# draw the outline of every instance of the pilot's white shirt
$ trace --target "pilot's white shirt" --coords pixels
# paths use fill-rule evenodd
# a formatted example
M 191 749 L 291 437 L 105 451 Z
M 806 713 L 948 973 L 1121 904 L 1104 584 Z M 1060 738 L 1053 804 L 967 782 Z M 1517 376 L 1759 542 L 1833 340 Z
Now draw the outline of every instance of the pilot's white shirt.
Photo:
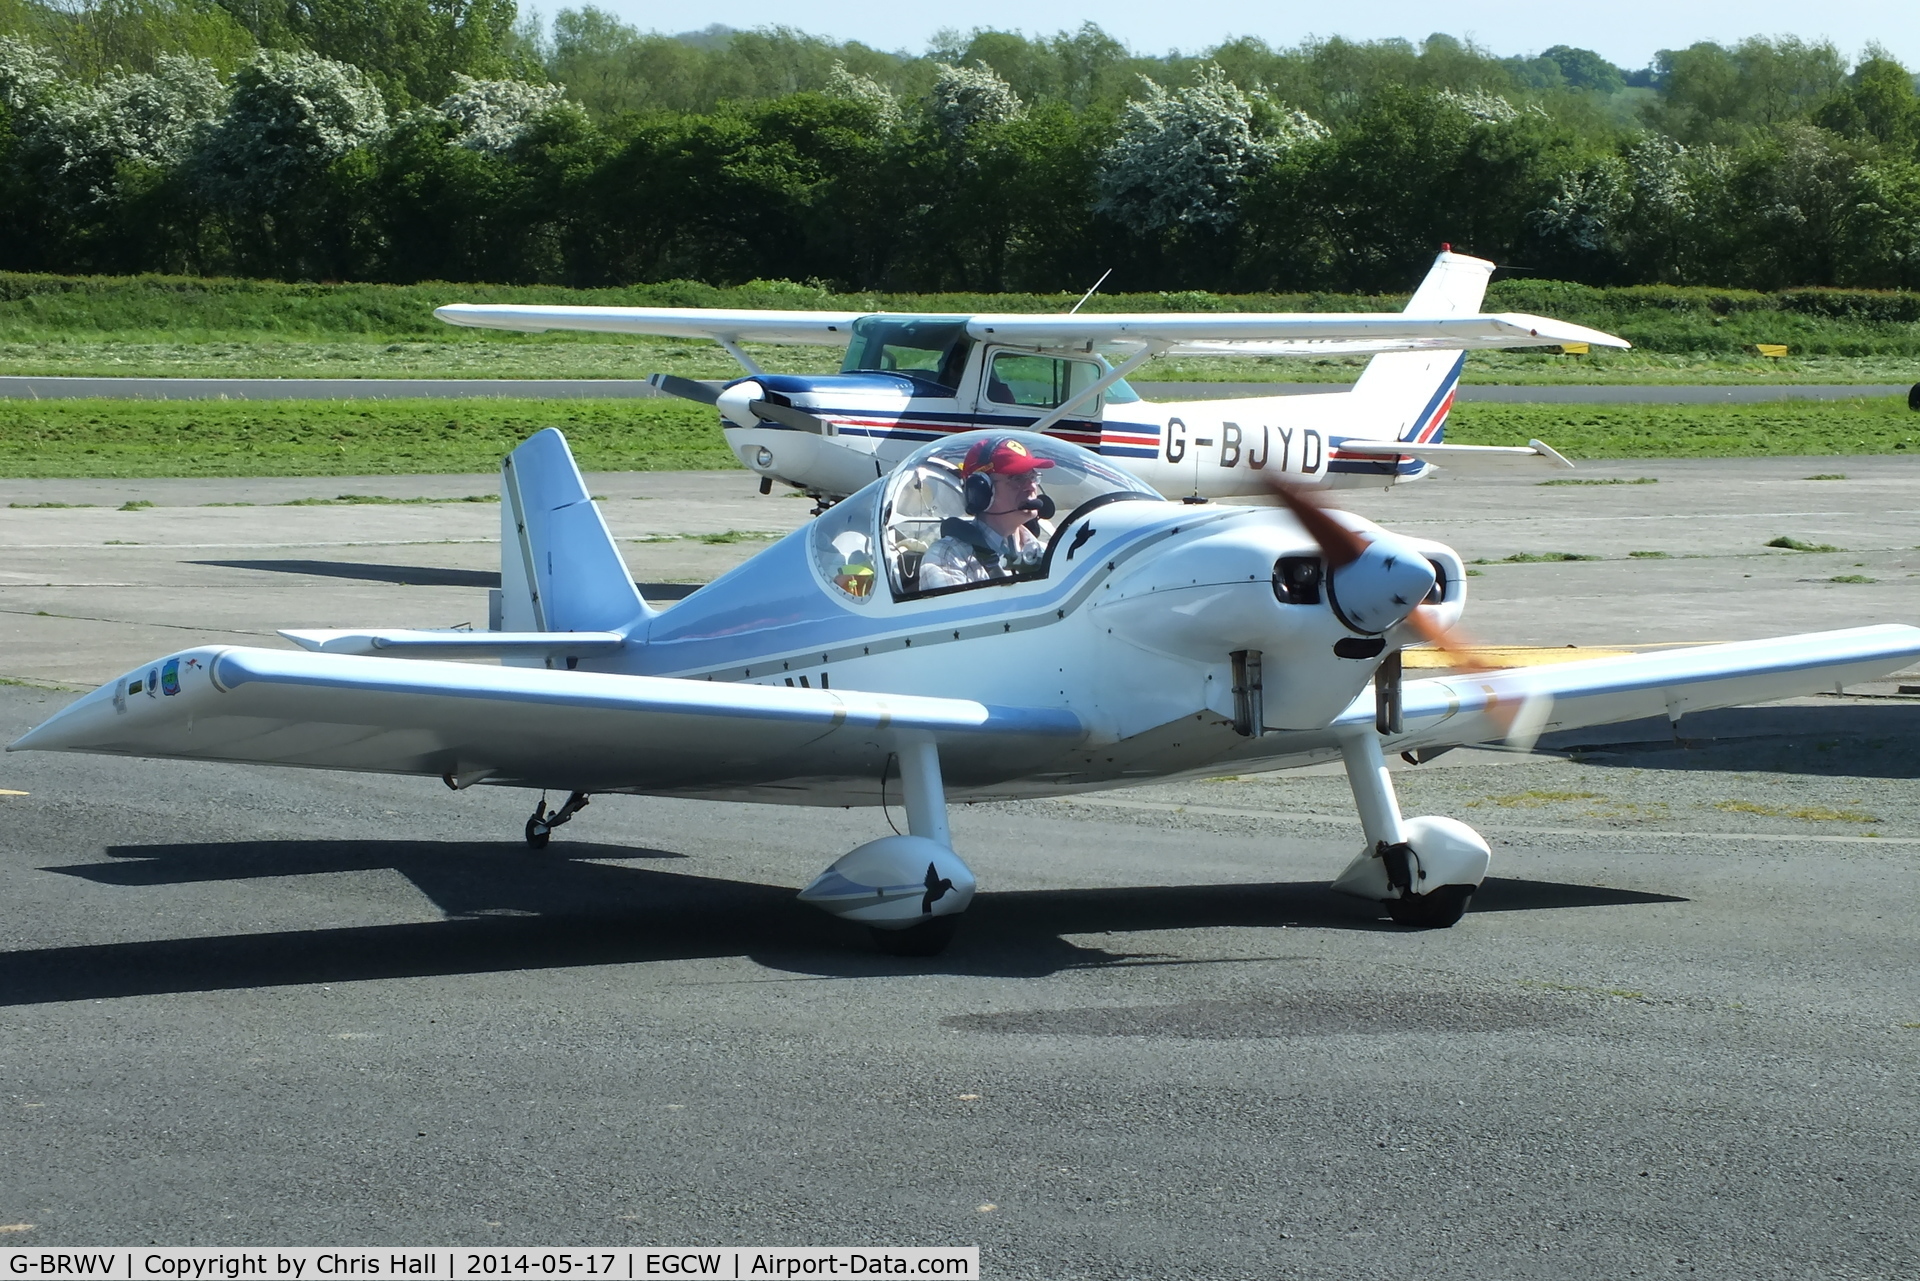
M 994 555 L 983 558 L 974 546 L 958 538 L 945 535 L 931 544 L 921 561 L 918 584 L 922 591 L 1007 578 L 1019 570 L 1038 563 L 1044 553 L 1044 543 L 1023 526 L 1016 528 L 1011 538 L 1003 537 L 978 520 L 968 521 L 983 537 Z

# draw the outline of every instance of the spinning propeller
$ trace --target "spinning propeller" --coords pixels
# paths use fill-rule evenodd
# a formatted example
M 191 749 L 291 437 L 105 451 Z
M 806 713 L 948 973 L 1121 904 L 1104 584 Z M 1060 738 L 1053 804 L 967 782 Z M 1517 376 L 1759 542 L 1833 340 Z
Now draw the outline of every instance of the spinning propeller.
M 1446 656 L 1456 670 L 1473 675 L 1496 670 L 1478 657 L 1454 629 L 1447 628 L 1427 598 L 1437 580 L 1432 565 L 1414 549 L 1389 534 L 1364 535 L 1336 519 L 1314 493 L 1270 476 L 1269 486 L 1317 544 L 1326 563 L 1328 595 L 1337 616 L 1353 630 L 1379 634 L 1403 622 L 1424 641 Z M 1375 671 L 1376 729 L 1383 735 L 1402 733 L 1402 652 L 1396 648 Z M 1530 752 L 1551 713 L 1553 701 L 1549 693 L 1530 691 L 1504 715 L 1507 744 Z

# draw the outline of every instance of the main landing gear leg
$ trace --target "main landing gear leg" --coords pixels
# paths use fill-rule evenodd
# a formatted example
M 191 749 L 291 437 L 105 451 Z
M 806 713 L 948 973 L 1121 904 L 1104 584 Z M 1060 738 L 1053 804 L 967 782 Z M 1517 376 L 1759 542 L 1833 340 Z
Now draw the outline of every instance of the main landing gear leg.
M 552 829 L 570 821 L 574 815 L 590 803 L 590 797 L 586 792 L 574 791 L 562 806 L 551 812 L 546 811 L 547 799 L 544 792 L 525 828 L 525 838 L 529 847 L 535 850 L 543 849 L 548 845 Z
M 937 748 L 930 735 L 902 735 L 894 753 L 910 832 L 869 842 L 844 856 L 800 892 L 799 899 L 841 917 L 868 925 L 877 947 L 895 955 L 928 956 L 942 952 L 954 935 L 959 916 L 970 903 L 976 886 L 972 871 L 953 853 Z
M 1363 852 L 1332 882 L 1335 890 L 1382 902 L 1395 922 L 1413 928 L 1444 928 L 1454 924 L 1462 917 L 1472 894 L 1485 878 L 1491 851 L 1475 831 L 1459 821 L 1438 816 L 1403 820 L 1377 734 L 1368 726 L 1342 738 L 1341 748 L 1367 843 Z

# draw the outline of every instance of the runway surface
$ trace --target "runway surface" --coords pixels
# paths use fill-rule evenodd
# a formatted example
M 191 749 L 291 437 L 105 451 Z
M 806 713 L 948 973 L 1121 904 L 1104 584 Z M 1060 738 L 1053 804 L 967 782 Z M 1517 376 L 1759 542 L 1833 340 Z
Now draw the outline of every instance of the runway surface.
M 73 398 L 291 400 L 445 398 L 650 398 L 663 395 L 643 380 L 587 379 L 253 379 L 26 376 L 0 376 L 0 399 L 69 399 Z M 1458 400 L 1510 403 L 1754 403 L 1787 400 L 1825 400 L 1908 395 L 1909 385 L 1748 384 L 1744 385 L 1498 385 L 1462 383 Z M 1333 393 L 1347 389 L 1336 383 L 1140 382 L 1134 384 L 1145 399 L 1157 401 Z
M 984 890 L 949 956 L 907 963 L 873 954 L 857 931 L 794 904 L 791 892 L 849 847 L 888 831 L 883 814 L 601 797 L 537 857 L 517 840 L 529 796 L 432 782 L 33 754 L 0 757 L 0 889 L 0 1215 L 7 1243 L 979 1243 L 989 1277 L 1912 1276 L 1920 1258 L 1920 788 L 1920 704 L 1893 680 L 1840 697 L 1687 718 L 1679 745 L 1664 725 L 1582 736 L 1576 759 L 1462 751 L 1396 775 L 1408 811 L 1460 816 L 1494 840 L 1494 876 L 1455 930 L 1408 934 L 1322 888 L 1359 842 L 1343 778 L 1327 769 L 956 812 L 955 836 Z M 1443 480 L 1358 498 L 1361 511 L 1481 559 L 1467 618 L 1488 643 L 1644 645 L 1916 618 L 1920 462 L 1852 458 L 1606 464 L 1579 475 L 1657 484 L 1550 488 Z M 488 490 L 490 476 L 358 480 L 0 482 L 8 507 L 0 511 L 0 675 L 80 687 L 185 643 L 269 638 L 273 626 L 459 622 L 482 609 L 498 516 L 492 504 L 266 506 L 341 493 L 456 499 Z M 757 546 L 700 538 L 797 525 L 805 504 L 755 495 L 744 473 L 590 477 L 640 580 L 707 578 Z M 0 734 L 10 739 L 74 695 L 0 685 Z M 1799 554 L 1760 546 L 1780 532 L 1849 550 Z M 1506 564 L 1501 557 L 1553 549 L 1604 560 Z

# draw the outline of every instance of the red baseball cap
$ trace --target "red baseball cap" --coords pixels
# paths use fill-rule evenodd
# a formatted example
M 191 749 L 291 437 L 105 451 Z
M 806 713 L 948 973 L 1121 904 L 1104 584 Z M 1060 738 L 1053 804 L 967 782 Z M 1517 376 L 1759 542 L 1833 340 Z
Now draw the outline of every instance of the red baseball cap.
M 1035 456 L 1021 441 L 1005 438 L 989 438 L 978 442 L 970 448 L 962 467 L 962 476 L 979 474 L 1019 475 L 1033 471 L 1052 468 L 1055 464 L 1053 459 Z

